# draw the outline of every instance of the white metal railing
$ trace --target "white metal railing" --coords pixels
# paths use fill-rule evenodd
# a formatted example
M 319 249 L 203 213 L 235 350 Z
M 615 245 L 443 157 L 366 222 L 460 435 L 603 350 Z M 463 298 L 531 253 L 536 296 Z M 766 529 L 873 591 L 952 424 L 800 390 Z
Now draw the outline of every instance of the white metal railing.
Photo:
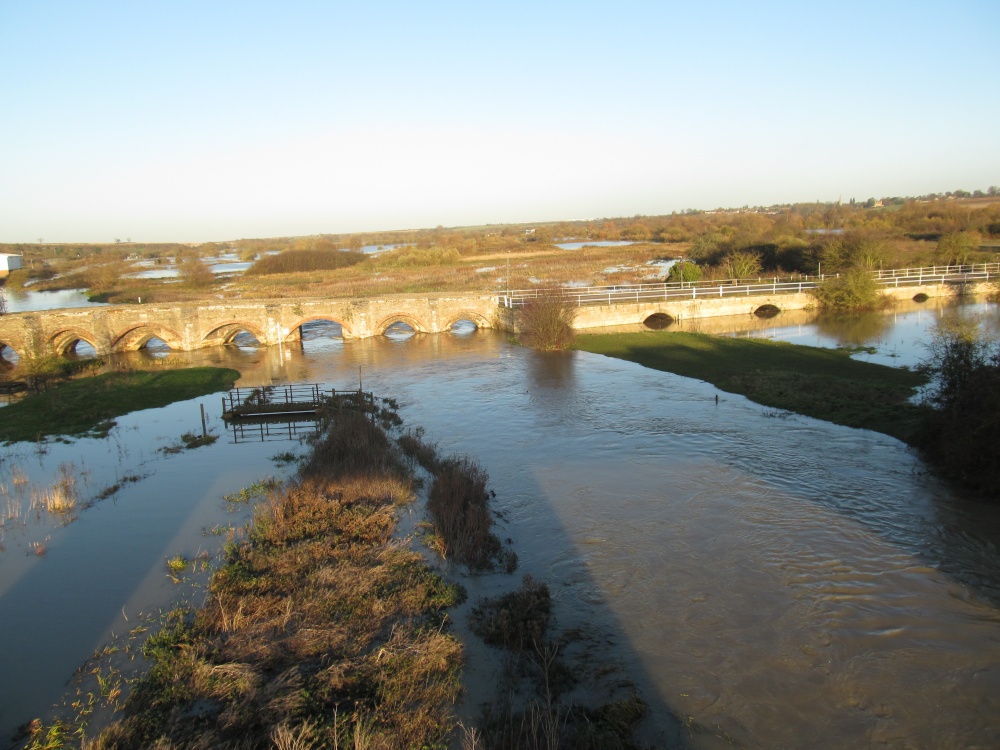
M 719 281 L 673 282 L 595 287 L 536 288 L 498 292 L 501 307 L 513 308 L 524 306 L 529 300 L 556 294 L 570 300 L 577 306 L 677 299 L 721 298 L 759 294 L 780 294 L 799 293 L 815 288 L 825 279 L 839 277 L 839 274 L 822 274 L 818 276 L 808 276 L 750 280 L 734 279 Z M 926 284 L 959 283 L 1000 278 L 1000 263 L 954 266 L 940 266 L 906 269 L 879 270 L 871 272 L 876 280 L 884 287 L 919 286 Z

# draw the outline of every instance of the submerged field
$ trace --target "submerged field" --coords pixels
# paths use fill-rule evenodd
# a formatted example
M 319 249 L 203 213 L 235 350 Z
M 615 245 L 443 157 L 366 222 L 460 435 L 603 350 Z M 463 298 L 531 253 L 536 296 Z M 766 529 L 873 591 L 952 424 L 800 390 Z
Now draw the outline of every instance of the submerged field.
M 225 368 L 195 367 L 161 372 L 136 371 L 121 373 L 111 373 L 65 382 L 5 407 L 0 415 L 0 441 L 12 442 L 37 440 L 51 436 L 64 435 L 76 436 L 106 434 L 117 417 L 142 409 L 154 408 L 231 388 L 240 375 L 236 370 Z
M 697 333 L 651 332 L 585 335 L 577 338 L 574 348 L 634 362 L 647 367 L 709 382 L 721 390 L 742 395 L 765 406 L 795 412 L 841 425 L 878 431 L 906 441 L 911 437 L 925 408 L 910 402 L 916 388 L 925 382 L 925 378 L 914 371 L 858 361 L 851 358 L 849 349 L 826 349 L 765 340 L 710 336 Z

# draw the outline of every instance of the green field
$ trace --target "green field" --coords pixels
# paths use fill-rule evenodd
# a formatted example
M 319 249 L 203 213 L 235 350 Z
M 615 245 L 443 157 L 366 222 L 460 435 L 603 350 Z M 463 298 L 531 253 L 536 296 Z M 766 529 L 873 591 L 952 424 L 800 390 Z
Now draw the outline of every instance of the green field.
M 240 375 L 238 371 L 224 368 L 198 367 L 158 372 L 139 371 L 124 373 L 112 373 L 69 381 L 0 409 L 0 440 L 8 442 L 33 441 L 52 436 L 104 436 L 113 427 L 115 418 L 134 411 L 158 407 L 231 388 Z
M 694 333 L 649 331 L 636 333 L 580 335 L 572 348 L 635 362 L 647 367 L 709 382 L 721 390 L 742 395 L 765 406 L 791 411 L 838 424 L 878 431 L 908 442 L 925 408 L 908 402 L 915 388 L 926 381 L 923 376 L 910 370 L 851 360 L 849 350 L 817 348 L 767 340 L 720 337 Z

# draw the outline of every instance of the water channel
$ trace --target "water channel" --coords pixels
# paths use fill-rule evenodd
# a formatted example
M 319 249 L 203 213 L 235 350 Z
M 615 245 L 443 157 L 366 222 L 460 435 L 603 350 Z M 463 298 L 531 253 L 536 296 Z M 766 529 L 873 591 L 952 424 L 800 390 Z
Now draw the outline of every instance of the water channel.
M 559 628 L 579 628 L 603 644 L 602 656 L 633 681 L 651 708 L 642 739 L 654 744 L 696 748 L 997 747 L 1000 741 L 1000 511 L 931 476 L 914 452 L 890 437 L 770 410 L 701 382 L 586 353 L 543 354 L 512 346 L 499 333 L 464 329 L 445 334 L 344 341 L 321 329 L 307 331 L 301 348 L 236 347 L 191 353 L 136 353 L 138 361 L 229 365 L 243 372 L 240 386 L 303 381 L 369 389 L 396 398 L 407 425 L 421 425 L 443 451 L 473 454 L 487 470 L 521 567 L 552 587 Z M 224 539 L 211 530 L 243 522 L 250 510 L 222 499 L 266 474 L 282 477 L 292 470 L 275 456 L 305 450 L 298 442 L 232 442 L 219 417 L 218 395 L 125 416 L 108 439 L 5 447 L 0 454 L 0 498 L 8 517 L 0 534 L 0 733 L 46 711 L 71 685 L 74 670 L 111 637 L 133 628 L 141 614 L 169 606 L 179 590 L 165 567 L 168 557 L 216 553 Z M 772 320 L 695 320 L 693 328 L 827 345 L 873 346 L 858 355 L 905 365 L 923 356 L 915 342 L 944 309 L 932 302 L 869 319 L 828 320 L 785 314 Z M 81 497 L 94 503 L 65 518 L 30 509 L 30 490 L 50 485 L 62 474 L 76 475 Z M 183 432 L 199 431 L 202 403 L 219 442 L 193 451 L 165 452 Z M 468 668 L 472 704 L 493 675 L 491 662 L 473 657 Z M 466 579 L 473 596 L 516 586 L 518 575 Z M 965 309 L 997 321 L 997 307 L 976 302 Z M 116 482 L 121 488 L 103 501 L 92 499 Z

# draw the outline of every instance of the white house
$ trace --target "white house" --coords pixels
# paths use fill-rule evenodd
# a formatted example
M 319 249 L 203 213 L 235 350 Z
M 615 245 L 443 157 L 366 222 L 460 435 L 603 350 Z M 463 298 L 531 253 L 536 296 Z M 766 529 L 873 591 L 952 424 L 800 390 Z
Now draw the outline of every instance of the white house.
M 3 277 L 9 274 L 9 272 L 21 269 L 23 266 L 23 256 L 14 254 L 0 253 L 0 277 Z

